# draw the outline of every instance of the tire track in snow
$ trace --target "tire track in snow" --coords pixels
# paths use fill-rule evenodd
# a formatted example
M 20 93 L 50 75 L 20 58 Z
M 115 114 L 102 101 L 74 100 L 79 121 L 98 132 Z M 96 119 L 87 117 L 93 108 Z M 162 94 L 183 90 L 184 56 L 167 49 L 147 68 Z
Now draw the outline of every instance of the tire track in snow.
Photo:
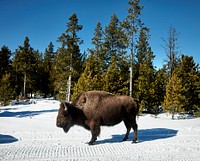
M 165 139 L 156 139 L 158 140 L 140 142 L 136 144 L 132 144 L 131 141 L 124 142 L 120 142 L 114 141 L 111 143 L 105 141 L 108 136 L 104 136 L 100 138 L 96 145 L 92 146 L 88 146 L 86 142 L 90 139 L 90 135 L 87 133 L 82 133 L 78 131 L 73 132 L 67 135 L 62 132 L 41 132 L 37 131 L 27 132 L 5 132 L 5 133 L 13 136 L 19 140 L 13 143 L 7 144 L 0 144 L 0 160 L 42 160 L 107 160 L 111 161 L 124 160 L 192 160 L 200 160 L 200 146 L 200 141 L 199 137 L 200 131 L 199 129 L 195 129 L 193 133 L 189 133 L 188 131 L 180 130 L 176 137 Z M 189 152 L 190 156 L 187 156 Z
M 100 144 L 95 146 L 88 146 L 86 143 L 82 142 L 81 145 L 77 142 L 81 142 L 80 139 L 70 139 L 59 133 L 50 133 L 34 132 L 34 136 L 31 132 L 23 132 L 19 133 L 14 133 L 15 137 L 20 139 L 19 140 L 19 141 L 15 143 L 11 144 L 7 144 L 0 146 L 0 160 L 38 160 L 43 159 L 52 160 L 49 158 L 64 159 L 72 159 L 76 158 L 79 159 L 84 158 L 87 160 L 91 157 L 93 161 L 96 157 L 98 158 L 105 158 L 110 155 L 114 157 L 116 159 L 115 155 L 120 154 L 120 151 L 124 151 L 122 147 L 121 148 L 120 143 L 116 144 L 116 146 L 106 146 L 102 147 Z

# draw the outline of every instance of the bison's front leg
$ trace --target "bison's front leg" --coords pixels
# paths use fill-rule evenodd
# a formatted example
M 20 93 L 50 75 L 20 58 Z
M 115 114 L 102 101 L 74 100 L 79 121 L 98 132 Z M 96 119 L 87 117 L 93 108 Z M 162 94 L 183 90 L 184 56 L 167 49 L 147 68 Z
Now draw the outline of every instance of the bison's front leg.
M 91 121 L 90 125 L 90 129 L 91 131 L 92 137 L 89 143 L 89 145 L 93 145 L 94 143 L 97 139 L 97 137 L 100 133 L 100 124 L 97 122 Z

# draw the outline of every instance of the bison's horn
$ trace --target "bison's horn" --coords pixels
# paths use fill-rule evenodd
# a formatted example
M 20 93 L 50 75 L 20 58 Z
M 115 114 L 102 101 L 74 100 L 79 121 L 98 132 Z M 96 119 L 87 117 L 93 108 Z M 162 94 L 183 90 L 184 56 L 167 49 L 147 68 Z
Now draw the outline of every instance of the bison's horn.
M 68 109 L 65 103 L 66 102 L 63 102 L 64 108 L 65 106 L 64 110 L 67 111 Z

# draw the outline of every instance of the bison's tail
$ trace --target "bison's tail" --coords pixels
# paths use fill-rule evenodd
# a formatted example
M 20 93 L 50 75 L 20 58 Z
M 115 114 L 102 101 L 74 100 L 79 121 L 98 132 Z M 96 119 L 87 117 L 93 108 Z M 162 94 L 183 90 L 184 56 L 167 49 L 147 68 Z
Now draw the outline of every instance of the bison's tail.
M 136 113 L 139 118 L 139 101 L 137 100 L 135 100 L 137 106 Z

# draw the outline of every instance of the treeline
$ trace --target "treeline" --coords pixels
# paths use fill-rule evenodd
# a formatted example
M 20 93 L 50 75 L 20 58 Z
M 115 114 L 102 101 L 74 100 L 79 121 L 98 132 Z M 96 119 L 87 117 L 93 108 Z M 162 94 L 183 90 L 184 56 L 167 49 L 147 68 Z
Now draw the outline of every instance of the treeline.
M 94 35 L 92 39 L 92 43 L 93 47 L 81 54 L 80 45 L 84 42 L 77 34 L 82 30 L 83 26 L 78 23 L 78 18 L 76 14 L 72 14 L 69 18 L 66 24 L 66 31 L 56 40 L 60 43 L 60 47 L 55 51 L 52 41 L 43 53 L 39 52 L 31 47 L 28 36 L 24 39 L 24 44 L 19 46 L 13 54 L 7 46 L 3 46 L 0 51 L 0 100 L 2 105 L 8 104 L 10 100 L 16 99 L 20 96 L 26 97 L 28 93 L 30 97 L 34 94 L 42 94 L 46 97 L 54 97 L 60 100 L 70 100 L 77 96 L 81 91 L 96 90 L 104 90 L 116 94 L 127 95 L 131 95 L 139 100 L 141 108 L 153 113 L 158 113 L 162 105 L 166 111 L 176 112 L 191 111 L 191 110 L 198 111 L 200 107 L 200 72 L 198 64 L 195 63 L 193 57 L 185 55 L 179 57 L 177 53 L 177 38 L 176 30 L 171 27 L 169 31 L 169 37 L 164 40 L 167 59 L 166 62 L 161 69 L 157 70 L 153 63 L 155 56 L 149 43 L 150 35 L 150 29 L 143 24 L 140 18 L 140 15 L 143 8 L 140 4 L 140 0 L 130 0 L 128 3 L 129 8 L 125 19 L 119 20 L 117 15 L 113 14 L 110 19 L 110 23 L 103 28 L 99 21 L 94 30 Z

